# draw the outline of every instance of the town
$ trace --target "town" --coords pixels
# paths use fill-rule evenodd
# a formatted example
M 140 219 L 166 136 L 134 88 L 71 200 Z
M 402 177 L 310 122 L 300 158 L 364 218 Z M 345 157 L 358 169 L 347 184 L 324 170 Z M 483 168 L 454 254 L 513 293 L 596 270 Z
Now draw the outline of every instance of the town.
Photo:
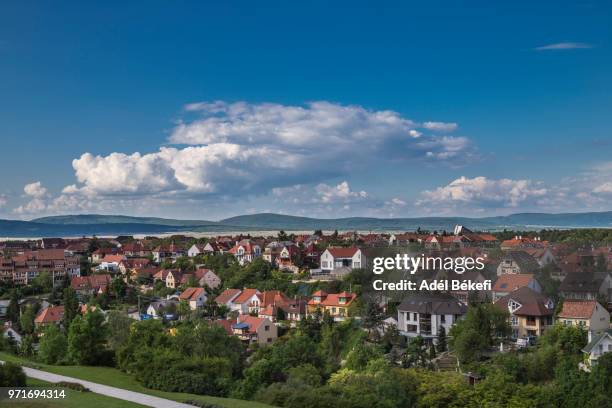
M 453 231 L 371 232 L 314 231 L 306 235 L 282 231 L 270 236 L 237 235 L 196 238 L 187 235 L 135 238 L 131 236 L 16 240 L 0 242 L 0 318 L 4 319 L 1 360 L 44 364 L 49 367 L 96 366 L 114 367 L 149 389 L 250 400 L 277 406 L 330 406 L 339 399 L 348 406 L 479 406 L 480 402 L 494 397 L 501 406 L 570 406 L 560 387 L 575 387 L 574 398 L 585 395 L 600 407 L 609 406 L 612 370 L 612 236 L 609 230 L 564 230 L 475 232 L 459 224 Z M 402 253 L 457 259 L 469 257 L 481 259 L 484 267 L 460 272 L 442 268 L 414 270 L 404 274 L 399 269 L 403 286 L 393 287 L 387 273 L 372 273 L 372 260 L 382 255 Z M 397 394 L 380 391 L 368 377 L 402 389 Z M 491 387 L 504 387 L 509 391 L 492 395 Z

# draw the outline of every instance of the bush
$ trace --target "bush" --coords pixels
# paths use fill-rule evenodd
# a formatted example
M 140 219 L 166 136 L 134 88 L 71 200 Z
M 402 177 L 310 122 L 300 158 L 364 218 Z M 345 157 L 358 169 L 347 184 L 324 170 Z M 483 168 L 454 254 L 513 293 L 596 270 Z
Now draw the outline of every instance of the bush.
M 62 382 L 55 383 L 56 386 L 61 388 L 65 388 L 80 392 L 89 392 L 90 390 L 81 384 L 72 382 L 60 381 Z
M 26 387 L 26 376 L 21 366 L 15 364 L 10 362 L 7 362 L 0 366 L 0 387 Z

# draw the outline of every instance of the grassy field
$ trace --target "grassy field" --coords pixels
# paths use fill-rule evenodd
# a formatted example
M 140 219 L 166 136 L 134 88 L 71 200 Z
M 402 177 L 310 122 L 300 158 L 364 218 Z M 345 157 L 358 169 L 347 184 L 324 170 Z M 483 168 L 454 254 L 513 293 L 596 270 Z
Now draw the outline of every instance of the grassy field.
M 68 376 L 101 384 L 156 396 L 180 402 L 195 401 L 199 401 L 217 405 L 228 408 L 272 408 L 269 405 L 256 402 L 233 399 L 182 393 L 167 392 L 149 389 L 144 387 L 131 376 L 117 369 L 108 367 L 74 366 L 53 366 L 30 361 L 4 352 L 0 352 L 0 360 L 7 361 L 11 361 L 23 365 L 61 375 Z
M 4 400 L 0 400 L 0 407 L 38 408 L 80 408 L 84 407 L 91 408 L 140 408 L 145 406 L 105 396 L 90 392 L 80 392 L 72 390 L 66 390 L 66 398 L 63 399 L 51 400 L 27 401 L 19 402 Z M 28 387 L 43 388 L 48 388 L 51 383 L 31 378 L 27 378 Z

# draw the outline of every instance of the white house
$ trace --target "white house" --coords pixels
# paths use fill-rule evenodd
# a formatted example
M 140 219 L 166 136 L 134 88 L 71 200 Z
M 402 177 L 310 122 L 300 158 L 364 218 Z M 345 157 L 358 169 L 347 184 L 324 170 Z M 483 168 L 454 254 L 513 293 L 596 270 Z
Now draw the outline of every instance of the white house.
M 597 363 L 597 360 L 603 355 L 607 353 L 612 352 L 612 329 L 609 329 L 604 332 L 598 335 L 592 337 L 591 341 L 588 344 L 582 351 L 585 353 L 585 359 L 584 364 L 580 366 L 588 372 L 592 366 Z
M 206 293 L 204 289 L 200 287 L 192 287 L 186 289 L 180 294 L 179 299 L 182 301 L 186 301 L 189 305 L 191 310 L 195 310 L 199 308 L 203 307 L 206 302 L 207 298 Z
M 415 337 L 420 336 L 435 343 L 442 327 L 447 335 L 450 329 L 458 319 L 462 317 L 467 311 L 467 306 L 462 303 L 451 295 L 439 293 L 417 293 L 405 298 L 397 308 L 398 315 L 397 324 L 398 329 L 402 335 L 409 337 Z
M 320 267 L 322 271 L 330 272 L 336 269 L 346 268 L 351 269 L 363 268 L 366 267 L 366 260 L 362 250 L 356 247 L 350 247 L 346 248 L 342 247 L 332 247 L 326 249 L 322 254 L 320 260 Z

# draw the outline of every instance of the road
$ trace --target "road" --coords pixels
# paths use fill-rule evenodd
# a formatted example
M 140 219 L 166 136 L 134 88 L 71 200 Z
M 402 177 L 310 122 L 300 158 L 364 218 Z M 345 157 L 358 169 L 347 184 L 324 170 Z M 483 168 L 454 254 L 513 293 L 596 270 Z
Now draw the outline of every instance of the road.
M 22 367 L 26 375 L 32 378 L 55 383 L 62 381 L 82 384 L 83 386 L 96 393 L 115 398 L 128 401 L 147 406 L 158 408 L 194 408 L 194 406 L 187 404 L 132 391 L 100 384 L 66 376 L 54 374 L 44 371 L 26 367 Z

